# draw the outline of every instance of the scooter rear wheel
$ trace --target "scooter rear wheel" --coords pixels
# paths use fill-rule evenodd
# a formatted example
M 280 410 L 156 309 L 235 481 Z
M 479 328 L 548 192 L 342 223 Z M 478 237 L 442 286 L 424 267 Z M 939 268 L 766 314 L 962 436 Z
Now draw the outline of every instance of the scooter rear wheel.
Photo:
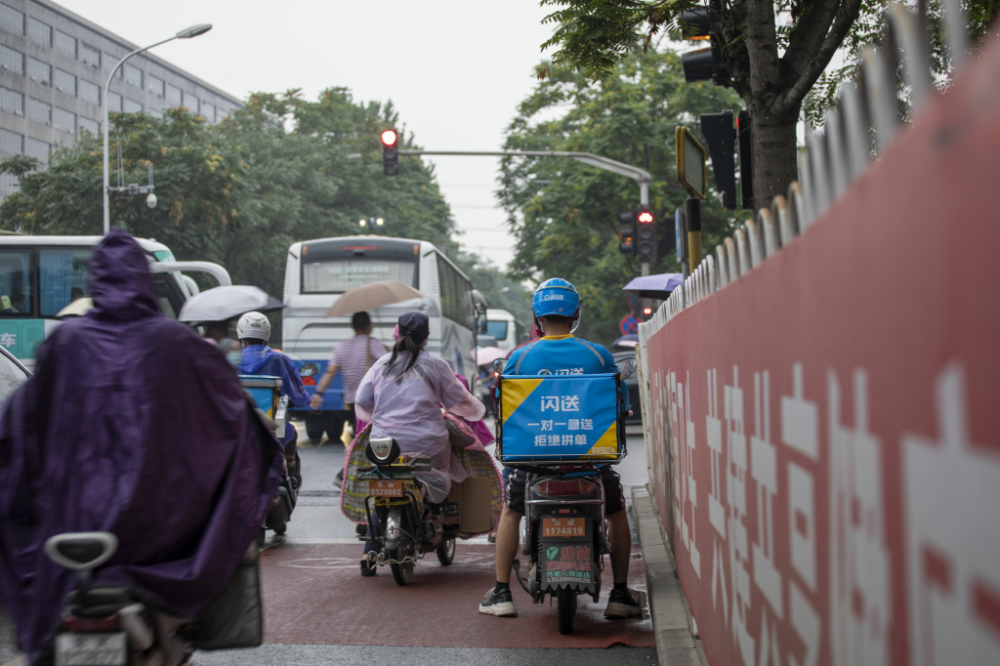
M 573 626 L 574 618 L 577 607 L 577 596 L 575 591 L 567 588 L 563 588 L 557 591 L 557 606 L 558 628 L 559 633 L 566 635 L 573 633 Z
M 414 565 L 413 561 L 400 564 L 391 563 L 390 568 L 395 582 L 400 586 L 407 586 L 412 580 Z M 401 545 L 396 550 L 393 559 L 402 560 L 408 553 L 408 549 L 406 549 Z
M 439 544 L 436 549 L 436 554 L 439 561 L 442 565 L 450 565 L 453 561 L 456 549 L 456 539 L 449 539 Z

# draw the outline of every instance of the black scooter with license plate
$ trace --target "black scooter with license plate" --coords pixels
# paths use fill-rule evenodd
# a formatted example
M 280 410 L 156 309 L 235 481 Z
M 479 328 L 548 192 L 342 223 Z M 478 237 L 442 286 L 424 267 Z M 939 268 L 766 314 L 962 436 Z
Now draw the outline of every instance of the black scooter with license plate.
M 369 494 L 364 503 L 368 524 L 367 534 L 358 538 L 362 541 L 375 542 L 378 549 L 367 554 L 369 567 L 389 565 L 395 582 L 402 587 L 411 583 L 416 562 L 428 553 L 435 552 L 441 565 L 450 565 L 454 559 L 459 526 L 445 524 L 444 519 L 459 515 L 458 502 L 446 502 L 436 505 L 426 503 L 416 475 L 431 470 L 431 459 L 425 456 L 402 455 L 398 444 L 392 437 L 370 438 L 365 451 L 367 459 L 374 465 L 358 469 L 362 476 L 368 480 Z
M 543 603 L 546 596 L 556 599 L 558 630 L 561 634 L 572 634 L 578 595 L 588 595 L 597 603 L 601 592 L 601 573 L 604 567 L 604 555 L 610 555 L 605 509 L 605 496 L 597 465 L 585 463 L 577 464 L 556 463 L 518 466 L 528 474 L 525 486 L 526 512 L 521 524 L 520 552 L 528 558 L 527 576 L 522 575 L 519 559 L 513 562 L 513 574 L 535 603 Z M 636 371 L 635 358 L 626 358 L 615 363 L 623 380 Z M 502 374 L 503 364 L 499 362 L 493 367 L 496 374 Z M 619 460 L 626 454 L 624 450 L 619 453 Z

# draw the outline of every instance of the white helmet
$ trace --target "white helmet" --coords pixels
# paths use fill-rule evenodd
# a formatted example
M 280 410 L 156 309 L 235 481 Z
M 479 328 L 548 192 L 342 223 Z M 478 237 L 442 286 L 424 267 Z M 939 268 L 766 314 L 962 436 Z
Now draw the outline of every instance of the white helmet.
M 271 330 L 270 322 L 266 316 L 259 312 L 253 311 L 243 315 L 238 322 L 236 329 L 238 338 L 242 340 L 251 338 L 262 340 L 266 342 L 269 338 Z

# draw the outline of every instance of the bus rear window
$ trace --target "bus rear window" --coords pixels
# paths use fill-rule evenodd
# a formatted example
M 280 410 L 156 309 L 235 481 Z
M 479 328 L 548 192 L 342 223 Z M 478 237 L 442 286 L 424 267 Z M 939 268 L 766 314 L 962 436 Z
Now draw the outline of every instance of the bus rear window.
M 314 260 L 303 257 L 301 294 L 339 294 L 369 283 L 384 281 L 396 281 L 419 289 L 416 261 L 349 255 L 342 257 L 326 257 Z

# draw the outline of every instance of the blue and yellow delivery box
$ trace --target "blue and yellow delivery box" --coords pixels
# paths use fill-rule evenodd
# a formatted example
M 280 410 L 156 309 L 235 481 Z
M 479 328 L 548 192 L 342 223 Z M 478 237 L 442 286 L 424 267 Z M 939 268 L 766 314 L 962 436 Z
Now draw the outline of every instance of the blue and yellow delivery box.
M 621 407 L 620 378 L 615 374 L 595 375 L 500 376 L 499 381 L 496 458 L 505 463 L 600 462 L 618 462 L 624 450 L 622 429 L 619 420 Z
M 240 375 L 241 382 L 245 390 L 250 394 L 259 410 L 273 420 L 276 416 L 281 396 L 282 381 L 280 377 L 260 375 Z

